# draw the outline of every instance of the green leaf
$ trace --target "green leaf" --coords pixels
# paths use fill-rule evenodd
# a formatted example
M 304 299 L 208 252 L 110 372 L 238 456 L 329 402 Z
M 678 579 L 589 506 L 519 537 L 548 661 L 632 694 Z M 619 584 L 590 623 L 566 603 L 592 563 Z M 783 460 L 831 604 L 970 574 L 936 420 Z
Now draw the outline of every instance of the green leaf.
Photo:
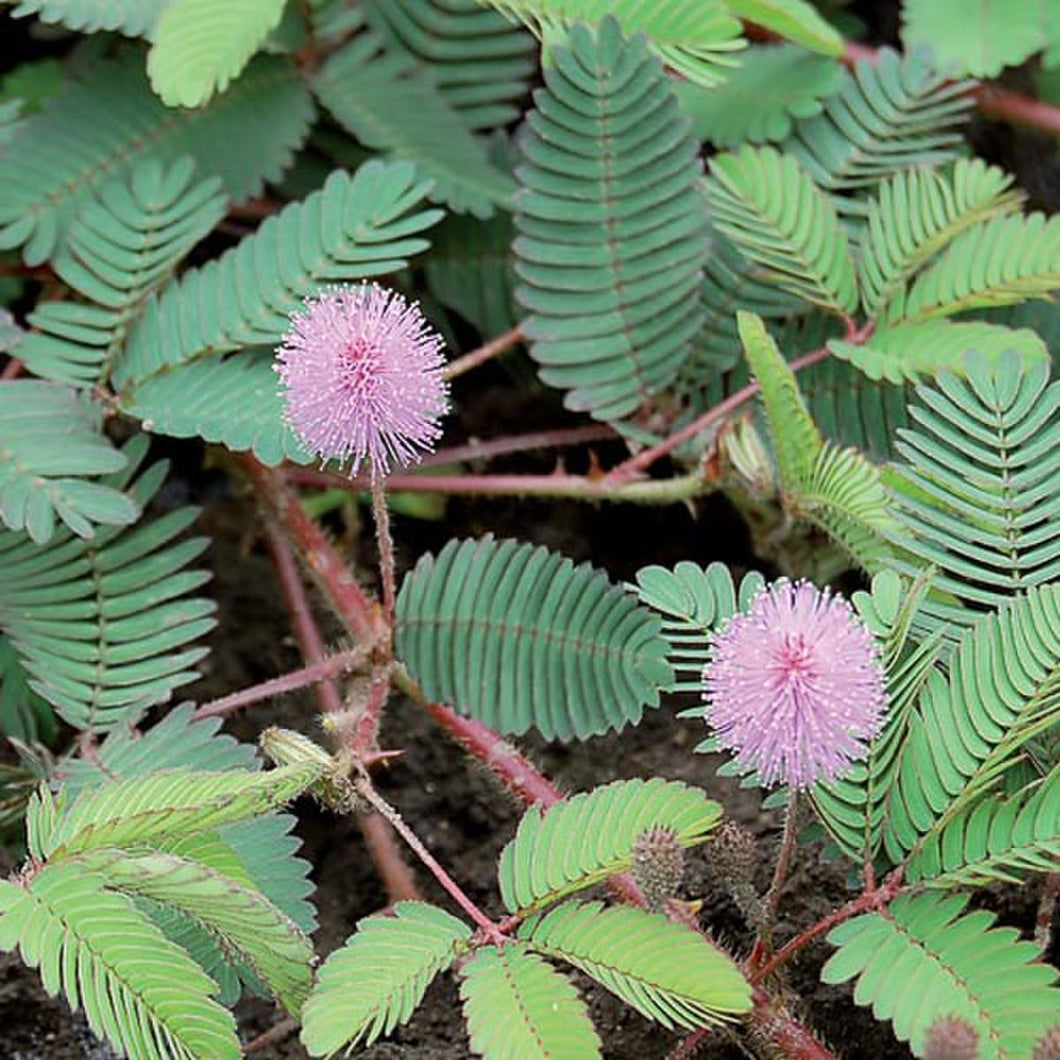
M 904 316 L 907 282 L 956 237 L 976 223 L 1019 209 L 1024 197 L 1020 191 L 1011 189 L 1012 176 L 977 159 L 958 159 L 950 170 L 941 172 L 931 169 L 903 170 L 879 185 L 876 196 L 869 201 L 866 228 L 861 240 L 861 259 L 857 268 L 865 313 L 894 322 Z
M 105 889 L 103 878 L 74 863 L 46 866 L 22 889 L 5 882 L 0 892 L 0 949 L 11 951 L 17 944 L 25 964 L 39 968 L 44 989 L 54 997 L 61 989 L 72 1009 L 82 1008 L 93 1031 L 136 1060 L 198 1060 L 206 1056 L 220 1060 L 238 1060 L 241 1052 L 232 1015 L 209 997 L 216 985 L 180 948 L 165 938 L 128 897 Z
M 822 981 L 837 984 L 858 976 L 853 999 L 859 1004 L 872 1006 L 876 1018 L 891 1021 L 897 1039 L 909 1042 L 914 1054 L 923 1057 L 926 1036 L 932 1024 L 941 1017 L 956 1017 L 969 1023 L 978 1035 L 979 1060 L 999 1060 L 1006 1057 L 1030 1057 L 1035 1041 L 1055 1020 L 1060 1001 L 1060 991 L 1051 986 L 1057 971 L 1038 961 L 1037 947 L 1019 940 L 1013 928 L 991 928 L 995 915 L 984 911 L 961 915 L 968 896 L 941 896 L 931 893 L 899 897 L 889 906 L 889 914 L 871 913 L 835 927 L 828 937 L 839 949 L 822 968 Z
M 369 0 L 363 5 L 368 24 L 384 37 L 388 52 L 399 48 L 411 55 L 437 86 L 444 100 L 457 112 L 464 125 L 471 130 L 491 129 L 505 126 L 518 118 L 530 79 L 537 69 L 534 37 L 496 11 L 485 10 L 473 0 Z
M 639 31 L 645 34 L 651 48 L 667 66 L 694 83 L 709 86 L 724 80 L 726 69 L 737 65 L 738 60 L 730 54 L 746 47 L 739 22 L 730 12 L 729 5 L 718 0 L 670 0 L 665 4 L 646 4 L 636 0 L 488 0 L 482 0 L 522 21 L 547 43 L 559 36 L 574 23 L 600 24 L 608 15 L 617 21 L 624 34 L 631 36 Z
M 924 843 L 909 860 L 905 876 L 910 882 L 923 881 L 932 886 L 978 886 L 995 881 L 1020 884 L 1028 872 L 1056 872 L 1060 867 L 1060 766 L 1043 780 L 1000 802 L 992 792 L 971 803 Z
M 843 852 L 863 866 L 866 859 L 876 859 L 882 846 L 886 804 L 897 778 L 901 752 L 908 733 L 912 712 L 924 684 L 933 672 L 942 649 L 938 635 L 912 643 L 909 634 L 930 582 L 926 575 L 911 583 L 887 569 L 873 576 L 870 593 L 857 592 L 852 599 L 860 615 L 876 637 L 887 676 L 887 711 L 881 732 L 873 739 L 863 760 L 854 763 L 843 779 L 815 785 L 811 792 L 814 806 L 827 831 Z
M 510 208 L 514 185 L 509 175 L 491 162 L 485 140 L 474 137 L 431 80 L 406 53 L 382 51 L 380 39 L 373 33 L 362 33 L 333 55 L 312 80 L 315 93 L 336 120 L 364 146 L 415 163 L 419 172 L 433 180 L 433 197 L 458 212 L 485 218 L 491 216 L 496 207 Z
M 1033 298 L 1048 298 L 1060 285 L 1060 217 L 1046 218 L 1042 213 L 1026 216 L 1001 216 L 974 226 L 952 241 L 934 264 L 921 274 L 910 290 L 904 314 L 912 319 L 943 316 L 976 308 L 1007 305 Z
M 270 218 L 221 257 L 186 273 L 149 301 L 113 371 L 116 388 L 133 391 L 121 396 L 135 403 L 138 384 L 190 361 L 257 344 L 274 346 L 289 328 L 289 314 L 324 284 L 384 275 L 405 267 L 408 258 L 429 246 L 419 234 L 441 217 L 441 210 L 413 211 L 428 190 L 410 163 L 385 163 L 372 160 L 361 166 L 353 177 L 340 170 L 332 172 L 322 188 Z M 257 437 L 263 452 L 274 453 L 279 444 L 288 445 L 278 425 L 257 413 L 268 400 L 260 388 L 262 375 L 246 357 L 240 363 L 247 378 L 237 379 L 234 368 L 224 380 L 228 395 L 256 403 L 243 418 L 247 449 Z M 198 406 L 190 401 L 188 416 L 169 410 L 179 424 L 194 420 Z
M 901 526 L 894 539 L 903 552 L 895 561 L 896 568 L 914 574 L 928 564 L 937 568 L 934 596 L 925 604 L 925 618 L 962 628 L 985 609 L 998 606 L 1019 591 L 1057 580 L 1060 568 L 1060 382 L 1049 383 L 1049 364 L 1035 363 L 1025 367 L 1015 355 L 1002 355 L 992 366 L 979 356 L 968 359 L 966 378 L 943 374 L 933 387 L 917 389 L 919 404 L 909 409 L 916 428 L 900 432 L 898 449 L 905 461 L 894 477 L 896 510 Z
M 147 62 L 147 70 L 153 89 L 168 106 L 200 107 L 218 92 L 223 92 L 240 73 L 271 31 L 279 24 L 287 0 L 227 0 L 222 5 L 210 0 L 172 0 L 162 12 L 155 26 Z
M 311 1056 L 325 1056 L 343 1048 L 368 1045 L 410 1019 L 432 980 L 458 955 L 472 935 L 471 929 L 440 909 L 421 902 L 402 901 L 393 906 L 393 915 L 374 915 L 360 920 L 356 933 L 328 957 L 319 973 L 317 982 L 302 1012 L 302 1041 Z
M 54 741 L 57 725 L 51 706 L 29 686 L 26 673 L 19 660 L 15 649 L 8 637 L 0 634 L 0 731 L 3 735 L 28 745 L 38 742 L 49 746 Z
M 266 180 L 278 181 L 313 119 L 313 102 L 292 61 L 276 57 L 257 57 L 232 89 L 202 109 L 174 111 L 166 107 L 151 91 L 143 70 L 143 57 L 138 49 L 128 49 L 118 61 L 98 61 L 42 111 L 22 122 L 0 161 L 0 248 L 23 246 L 25 262 L 35 266 L 51 258 L 62 243 L 79 205 L 104 184 L 128 172 L 149 157 L 166 167 L 190 154 L 202 176 L 217 175 L 230 199 L 239 201 L 260 193 Z M 92 128 L 92 137 L 82 135 L 85 128 Z
M 497 873 L 501 892 L 508 911 L 525 916 L 604 879 L 632 868 L 635 843 L 643 832 L 656 828 L 668 829 L 683 848 L 703 843 L 721 815 L 721 807 L 698 789 L 656 778 L 649 781 L 618 781 L 563 800 L 543 812 L 534 805 L 522 816 L 516 836 L 502 849 Z
M 664 916 L 627 906 L 607 908 L 597 903 L 566 903 L 542 917 L 535 917 L 520 928 L 519 935 L 535 950 L 547 956 L 566 961 L 593 978 L 649 1019 L 655 1020 L 668 1028 L 680 1027 L 688 1029 L 727 1021 L 751 1009 L 750 987 L 733 961 L 697 932 Z
M 24 531 L 38 545 L 52 540 L 57 519 L 81 538 L 93 538 L 99 525 L 122 526 L 136 521 L 141 509 L 134 499 L 105 481 L 91 482 L 87 478 L 114 472 L 126 466 L 126 457 L 101 433 L 102 410 L 69 389 L 42 381 L 24 379 L 0 381 L 0 520 L 9 530 Z M 6 549 L 19 542 L 20 538 L 0 539 L 0 548 Z M 10 579 L 6 572 L 0 575 L 0 584 Z
M 502 950 L 480 948 L 462 968 L 460 991 L 472 1049 L 487 1060 L 591 1060 L 602 1056 L 600 1041 L 589 1018 L 586 1007 L 569 981 L 535 954 L 511 943 Z
M 194 163 L 186 156 L 167 169 L 151 159 L 100 189 L 99 198 L 83 202 L 69 230 L 67 242 L 54 261 L 54 269 L 68 285 L 97 305 L 66 301 L 39 302 L 28 320 L 37 330 L 21 344 L 19 355 L 35 374 L 81 386 L 104 384 L 112 360 L 147 295 L 166 281 L 180 260 L 225 215 L 226 201 L 217 177 L 194 182 Z
M 224 357 L 208 357 L 183 365 L 179 371 L 154 374 L 129 390 L 122 410 L 140 419 L 145 430 L 178 438 L 197 437 L 211 443 L 221 443 L 234 452 L 251 451 L 259 461 L 273 467 L 288 459 L 305 465 L 313 460 L 285 419 L 283 400 L 277 385 L 274 352 L 254 349 Z
M 565 406 L 609 422 L 627 416 L 675 376 L 703 319 L 695 296 L 708 246 L 697 149 L 659 63 L 642 38 L 622 39 L 615 20 L 608 18 L 595 33 L 582 25 L 572 28 L 568 47 L 554 49 L 555 65 L 545 70 L 546 88 L 538 92 L 521 143 L 524 163 L 515 171 L 521 186 L 516 202 L 515 270 L 522 283 L 515 295 L 529 314 L 522 324 L 543 382 L 566 390 Z
M 947 0 L 905 0 L 902 7 L 903 23 L 902 38 L 907 51 L 924 46 L 932 51 L 936 67 L 950 76 L 970 75 L 982 78 L 994 78 L 1007 66 L 1017 66 L 1047 44 L 1045 35 L 1047 0 L 1027 0 L 1014 4 L 1001 0 L 982 0 L 971 6 L 955 6 Z
M 948 678 L 936 670 L 925 684 L 909 723 L 909 733 L 901 750 L 897 776 L 889 794 L 884 836 L 889 855 L 897 862 L 906 852 L 936 845 L 941 834 L 1010 768 L 1027 742 L 1060 721 L 1060 581 L 1029 590 L 969 627 L 950 658 Z M 950 831 L 951 840 L 961 833 Z
M 858 301 L 854 264 L 845 234 L 841 228 L 833 201 L 815 185 L 796 160 L 771 148 L 745 147 L 737 152 L 713 157 L 708 182 L 708 198 L 716 226 L 750 259 L 765 267 L 771 279 L 783 288 L 816 305 L 841 313 L 852 313 Z
M 297 1016 L 311 988 L 313 951 L 309 938 L 257 890 L 193 858 L 160 852 L 137 854 L 103 849 L 82 859 L 91 870 L 101 872 L 108 887 L 130 894 L 147 897 L 188 915 L 222 939 L 225 952 L 245 959 L 291 1015 Z
M 821 112 L 822 100 L 837 90 L 842 80 L 842 67 L 831 60 L 810 54 L 795 45 L 753 46 L 744 53 L 738 68 L 731 73 L 723 84 L 707 88 L 688 82 L 677 82 L 674 90 L 682 110 L 692 119 L 694 131 L 698 137 L 723 147 L 734 147 L 745 141 L 756 143 L 782 140 L 791 133 L 793 118 L 809 117 Z
M 62 815 L 39 852 L 41 857 L 55 860 L 102 848 L 157 845 L 195 831 L 206 831 L 263 814 L 292 800 L 318 778 L 319 768 L 310 763 L 262 772 L 229 771 L 215 772 L 187 769 L 170 769 L 85 790 Z
M 727 6 L 732 13 L 743 20 L 750 21 L 769 30 L 778 35 L 819 53 L 836 58 L 843 54 L 844 42 L 838 31 L 806 0 L 726 0 Z
M 59 24 L 75 32 L 94 33 L 100 31 L 116 31 L 130 37 L 149 37 L 159 15 L 173 0 L 79 0 L 12 0 L 16 5 L 9 15 L 15 18 L 37 15 L 42 23 Z
M 933 66 L 922 52 L 902 57 L 890 48 L 879 49 L 873 61 L 859 60 L 851 72 L 845 72 L 842 89 L 829 99 L 822 114 L 798 121 L 793 138 L 783 146 L 797 157 L 815 182 L 822 187 L 832 190 L 867 187 L 901 170 L 946 162 L 958 156 L 964 143 L 959 131 L 973 108 L 972 81 L 950 81 Z
M 208 649 L 190 644 L 214 626 L 212 601 L 189 594 L 210 578 L 206 571 L 183 569 L 205 549 L 204 537 L 172 542 L 195 519 L 196 509 L 182 508 L 130 528 L 100 528 L 90 543 L 74 538 L 70 531 L 61 531 L 43 548 L 21 534 L 0 535 L 0 623 L 14 644 L 34 690 L 50 702 L 70 725 L 103 732 L 123 720 L 130 705 L 148 706 L 168 699 L 174 689 L 199 676 L 193 667 Z M 127 490 L 127 500 L 139 509 L 147 505 L 161 487 L 168 467 L 164 462 L 153 465 L 133 479 L 147 451 L 147 439 L 141 434 L 130 439 L 121 455 L 128 466 L 103 481 L 106 488 Z
M 775 457 L 782 487 L 790 492 L 809 479 L 824 443 L 806 407 L 794 375 L 759 317 L 751 313 L 737 311 L 737 322 L 743 349 L 758 385 L 766 417 L 774 443 Z
M 673 679 L 656 618 L 636 605 L 632 597 L 609 583 L 605 574 L 586 563 L 579 566 L 548 549 L 487 536 L 479 540 L 450 541 L 436 558 L 427 553 L 406 577 L 397 600 L 395 637 L 396 651 L 427 696 L 443 700 L 504 733 L 519 734 L 534 726 L 547 738 L 582 738 L 638 721 L 645 705 L 658 706 L 659 688 Z
M 850 362 L 872 379 L 893 383 L 918 382 L 944 373 L 966 374 L 969 354 L 977 354 L 985 365 L 998 366 L 1005 354 L 1019 354 L 1025 365 L 1050 363 L 1049 351 L 1040 336 L 1030 328 L 1016 329 L 977 321 L 955 322 L 934 319 L 902 322 L 876 330 L 866 343 L 851 343 L 833 339 L 828 342 L 828 348 L 834 355 Z

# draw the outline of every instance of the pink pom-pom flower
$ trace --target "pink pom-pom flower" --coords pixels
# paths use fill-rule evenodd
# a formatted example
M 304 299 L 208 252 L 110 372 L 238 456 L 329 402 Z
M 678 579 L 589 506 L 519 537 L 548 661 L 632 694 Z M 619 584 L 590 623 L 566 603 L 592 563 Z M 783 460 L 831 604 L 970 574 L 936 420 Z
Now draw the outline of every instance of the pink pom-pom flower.
M 372 282 L 328 289 L 306 300 L 304 310 L 291 315 L 291 326 L 277 352 L 276 369 L 282 381 L 286 420 L 305 447 L 325 459 L 350 460 L 350 475 L 356 475 L 367 458 L 373 475 L 387 475 L 394 464 L 407 466 L 418 461 L 442 433 L 438 421 L 448 410 L 448 387 L 443 375 L 442 339 L 428 325 L 417 305 Z
M 733 750 L 741 767 L 757 770 L 765 784 L 784 783 L 801 790 L 819 781 L 836 779 L 867 752 L 867 742 L 878 733 L 886 704 L 885 677 L 872 636 L 845 599 L 821 591 L 809 583 L 781 579 L 758 593 L 747 612 L 738 614 L 713 638 L 712 655 L 702 674 L 707 718 L 722 747 Z

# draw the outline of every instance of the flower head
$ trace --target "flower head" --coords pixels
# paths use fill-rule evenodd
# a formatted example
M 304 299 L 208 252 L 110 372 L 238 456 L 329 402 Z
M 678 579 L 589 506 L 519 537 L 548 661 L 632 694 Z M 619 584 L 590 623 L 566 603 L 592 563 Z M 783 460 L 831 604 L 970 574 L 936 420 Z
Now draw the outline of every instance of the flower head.
M 866 742 L 879 731 L 886 700 L 885 679 L 870 632 L 862 625 L 847 602 L 804 582 L 793 584 L 783 578 L 758 594 L 747 612 L 734 616 L 724 630 L 714 636 L 712 656 L 702 675 L 708 719 L 722 746 L 735 751 L 739 764 L 759 771 L 765 783 L 783 782 L 804 789 L 823 779 L 835 779 L 866 752 Z
M 370 458 L 373 474 L 387 474 L 394 463 L 409 466 L 440 436 L 439 418 L 448 410 L 448 388 L 443 376 L 442 340 L 427 324 L 417 305 L 372 282 L 355 286 L 332 288 L 306 300 L 305 310 L 291 315 L 291 326 L 277 352 L 277 370 L 284 385 L 285 418 L 305 446 L 325 459 L 351 460 L 350 474 L 356 474 L 365 458 Z

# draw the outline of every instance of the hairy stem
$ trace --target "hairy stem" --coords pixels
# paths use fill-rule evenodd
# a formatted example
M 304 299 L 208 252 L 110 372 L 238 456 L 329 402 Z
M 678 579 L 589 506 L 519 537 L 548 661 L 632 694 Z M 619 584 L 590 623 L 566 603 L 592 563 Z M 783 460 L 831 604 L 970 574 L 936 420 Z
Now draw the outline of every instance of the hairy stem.
M 767 955 L 772 949 L 772 931 L 781 895 L 788 873 L 797 838 L 798 796 L 797 789 L 791 788 L 786 809 L 782 839 L 770 887 L 764 899 L 759 930 L 759 941 L 763 950 Z
M 316 683 L 325 684 L 335 677 L 358 668 L 366 661 L 369 652 L 361 646 L 325 657 L 302 668 L 213 700 L 198 707 L 192 715 L 193 721 L 227 715 L 243 707 Z M 326 709 L 340 709 L 333 706 Z
M 371 475 L 371 488 L 373 512 L 383 594 L 384 614 L 387 630 L 392 634 L 395 599 L 395 569 L 393 540 L 391 535 L 389 512 L 386 496 L 386 484 L 384 476 L 373 467 Z
M 398 833 L 435 877 L 439 883 L 489 940 L 498 945 L 505 941 L 505 935 L 493 921 L 483 913 L 451 877 L 401 817 L 375 790 L 366 776 L 362 776 L 354 783 L 358 795 L 370 804 Z
M 303 655 L 313 666 L 325 662 L 324 644 L 294 557 L 289 544 L 272 519 L 266 521 L 266 539 L 288 610 L 293 630 Z M 417 886 L 409 867 L 405 862 L 393 831 L 385 820 L 376 814 L 356 812 L 356 820 L 390 903 L 419 897 Z M 322 713 L 337 715 L 343 711 L 343 699 L 334 680 L 324 679 L 314 687 Z M 362 657 L 367 654 L 365 648 L 357 648 Z
M 447 365 L 443 372 L 443 376 L 448 379 L 454 378 L 492 359 L 518 343 L 522 340 L 523 334 L 520 328 L 516 326 L 475 350 L 458 358 Z

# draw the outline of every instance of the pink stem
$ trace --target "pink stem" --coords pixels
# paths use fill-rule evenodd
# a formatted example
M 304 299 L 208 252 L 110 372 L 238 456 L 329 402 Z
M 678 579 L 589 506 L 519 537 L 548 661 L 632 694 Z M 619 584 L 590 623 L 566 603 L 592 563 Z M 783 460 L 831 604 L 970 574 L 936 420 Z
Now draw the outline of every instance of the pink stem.
M 360 647 L 328 656 L 300 669 L 211 701 L 198 707 L 193 714 L 193 721 L 226 715 L 248 705 L 316 683 L 330 684 L 332 678 L 356 668 L 365 662 L 367 655 L 366 649 Z
M 486 362 L 502 353 L 522 340 L 523 334 L 520 328 L 516 326 L 477 349 L 449 363 L 443 373 L 445 378 L 452 379 Z

